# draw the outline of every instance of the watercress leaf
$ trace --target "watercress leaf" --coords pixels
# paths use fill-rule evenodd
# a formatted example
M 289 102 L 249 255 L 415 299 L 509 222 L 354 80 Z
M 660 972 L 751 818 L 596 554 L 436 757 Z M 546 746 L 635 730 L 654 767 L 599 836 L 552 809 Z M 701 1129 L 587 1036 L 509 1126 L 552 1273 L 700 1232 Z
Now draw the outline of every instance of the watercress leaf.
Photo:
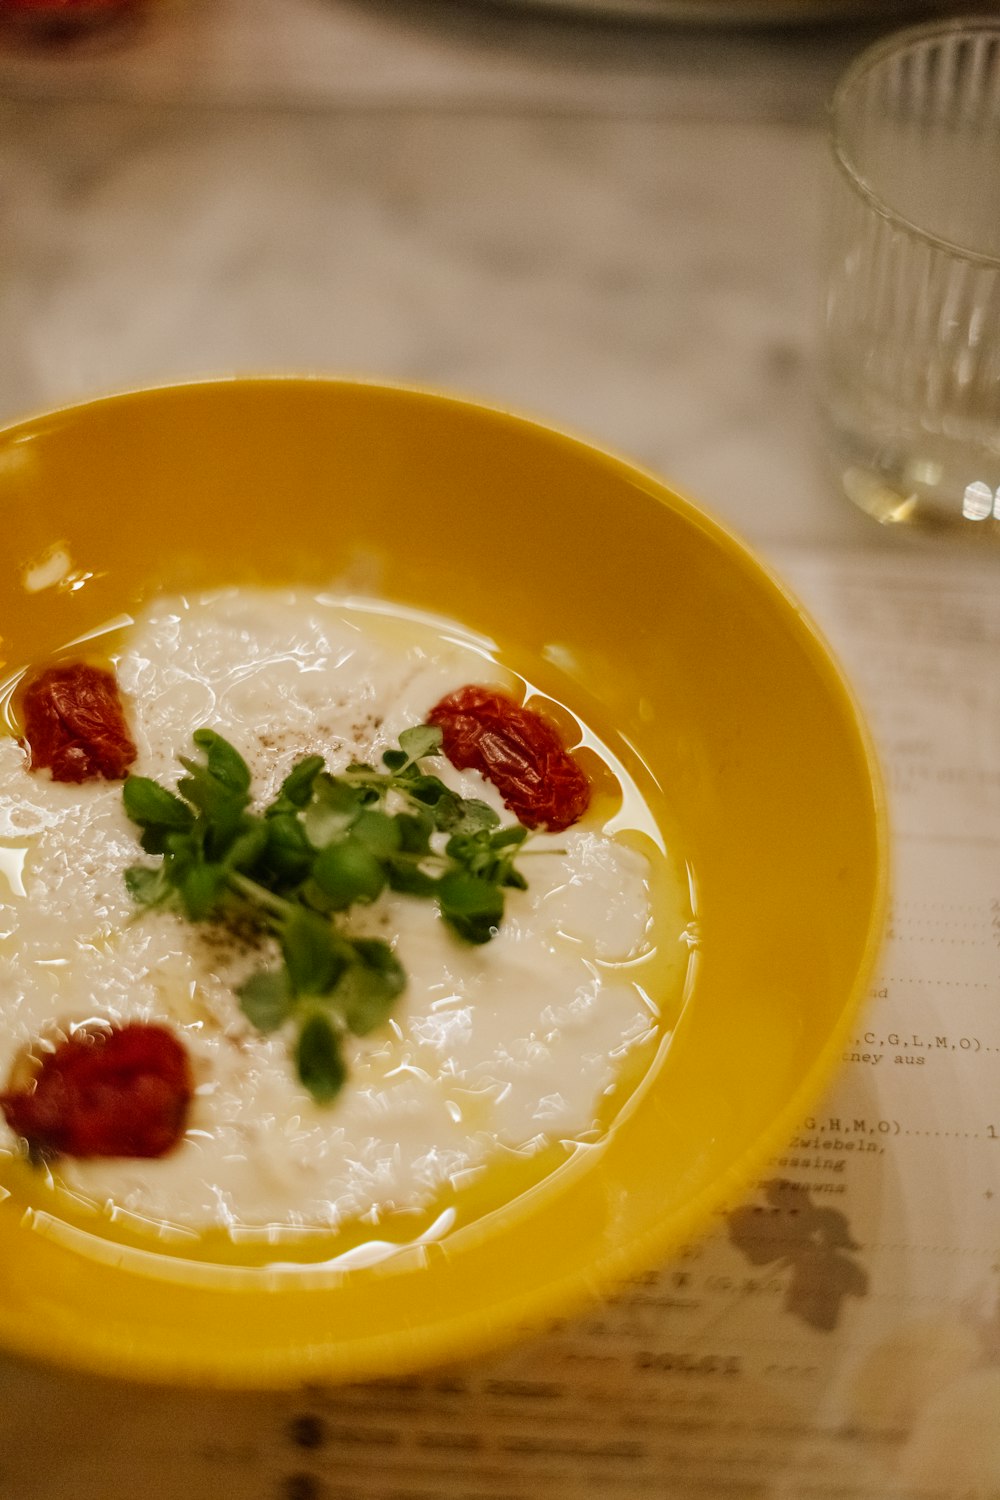
M 127 891 L 137 905 L 150 908 L 163 904 L 171 896 L 171 888 L 162 866 L 155 868 L 137 865 L 127 868 L 124 873 L 124 879 Z
M 261 1032 L 268 1033 L 279 1028 L 292 1012 L 295 1004 L 287 971 L 282 968 L 255 973 L 236 990 L 241 1009 L 251 1023 Z
M 405 987 L 406 975 L 388 944 L 378 939 L 357 939 L 352 945 L 355 951 L 354 961 L 346 969 L 331 998 L 340 1010 L 349 1029 L 357 1036 L 366 1035 L 386 1021 L 395 1000 Z
M 409 761 L 415 761 L 425 757 L 440 754 L 444 734 L 439 727 L 426 724 L 422 724 L 404 730 L 399 736 L 398 744 Z
M 196 922 L 207 919 L 215 912 L 225 891 L 228 872 L 222 864 L 207 862 L 191 862 L 180 874 L 176 882 L 185 914 L 189 920 Z
M 253 869 L 267 848 L 269 841 L 269 830 L 264 820 L 256 818 L 247 818 L 243 829 L 234 840 L 226 854 L 225 863 L 231 868 L 246 872 Z
M 272 815 L 276 812 L 288 812 L 291 808 L 302 809 L 308 804 L 313 794 L 313 787 L 317 776 L 324 766 L 323 756 L 317 754 L 300 759 L 281 783 L 277 799 L 267 810 L 268 815 Z
M 313 788 L 313 794 L 316 799 L 339 811 L 346 812 L 356 811 L 361 805 L 362 789 L 344 777 L 332 775 L 326 771 L 316 777 Z
M 396 815 L 395 823 L 399 831 L 399 849 L 404 852 L 421 855 L 426 854 L 430 849 L 430 837 L 434 827 L 433 820 L 423 812 L 401 813 Z
M 307 876 L 315 854 L 297 814 L 282 813 L 267 817 L 265 825 L 266 841 L 265 864 L 278 884 L 285 886 L 296 884 Z
M 163 850 L 166 859 L 179 865 L 201 857 L 202 843 L 199 831 L 195 828 L 189 833 L 172 832 L 165 834 L 163 841 Z
M 227 741 L 210 729 L 201 728 L 193 734 L 194 743 L 204 754 L 204 760 L 196 761 L 183 756 L 178 757 L 187 774 L 178 784 L 179 793 L 201 812 L 205 821 L 204 838 L 205 847 L 211 858 L 221 860 L 231 842 L 242 829 L 243 813 L 249 802 L 250 772 L 241 756 Z
M 500 873 L 497 878 L 497 883 L 505 887 L 528 890 L 528 883 L 524 876 L 513 865 L 510 861 L 503 861 Z
M 329 845 L 318 853 L 313 865 L 312 877 L 337 910 L 343 910 L 355 902 L 371 903 L 381 894 L 387 879 L 380 862 L 373 853 L 352 836 L 340 842 Z
M 353 822 L 366 799 L 364 792 L 343 779 L 322 772 L 315 778 L 313 786 L 313 800 L 306 808 L 304 814 L 305 830 L 311 844 L 318 849 L 340 838 Z
M 409 758 L 404 750 L 391 749 L 383 752 L 382 759 L 384 765 L 391 772 L 398 772 L 408 764 Z
M 351 828 L 351 839 L 359 842 L 379 860 L 386 859 L 402 847 L 402 835 L 398 819 L 382 811 L 373 809 L 362 809 Z
M 492 940 L 497 931 L 497 922 L 488 917 L 449 912 L 444 913 L 445 919 L 457 935 L 466 942 L 475 945 L 482 945 Z
M 150 826 L 143 829 L 140 838 L 140 846 L 146 853 L 154 855 L 162 854 L 166 848 L 167 832 L 162 826 Z
M 392 890 L 417 897 L 428 898 L 435 894 L 438 883 L 437 879 L 427 874 L 413 860 L 396 859 L 388 861 L 386 871 L 389 885 Z
M 459 819 L 456 827 L 464 832 L 473 833 L 482 830 L 490 830 L 496 828 L 500 821 L 499 815 L 490 805 L 479 799 L 460 799 L 458 809 Z
M 521 824 L 514 824 L 497 830 L 491 836 L 491 846 L 495 850 L 521 844 L 527 836 L 528 832 L 527 827 Z
M 349 945 L 336 934 L 326 918 L 310 910 L 297 903 L 280 926 L 279 939 L 293 995 L 322 995 L 334 987 L 351 957 Z
M 437 776 L 421 774 L 412 779 L 406 786 L 407 795 L 428 807 L 435 807 L 443 799 L 456 803 L 460 800 Z
M 358 960 L 373 972 L 377 972 L 395 985 L 394 994 L 399 995 L 405 986 L 406 978 L 405 973 L 398 961 L 390 944 L 380 939 L 355 938 L 351 944 Z
M 346 1079 L 346 1070 L 339 1037 L 328 1016 L 318 1010 L 307 1015 L 302 1025 L 297 1040 L 295 1056 L 298 1077 L 317 1103 L 326 1104 L 335 1099 Z
M 307 907 L 326 916 L 330 916 L 336 909 L 334 902 L 330 899 L 313 878 L 309 876 L 299 886 L 296 892 L 297 899 Z
M 250 770 L 238 751 L 219 734 L 208 728 L 199 728 L 192 736 L 195 745 L 205 753 L 208 773 L 229 790 L 243 795 L 249 791 L 251 780 Z
M 206 854 L 209 858 L 220 861 L 226 858 L 237 838 L 247 831 L 249 821 L 245 811 L 246 799 L 233 797 L 229 803 L 219 805 L 205 830 L 204 843 Z
M 462 821 L 462 799 L 435 777 L 427 776 L 419 776 L 414 780 L 413 793 L 415 799 L 431 810 L 436 828 L 442 831 L 449 831 L 457 827 Z
M 445 845 L 445 854 L 450 858 L 463 865 L 468 865 L 484 852 L 484 842 L 473 834 L 462 832 L 456 832 L 451 835 Z
M 504 903 L 503 894 L 497 886 L 462 869 L 448 871 L 437 883 L 436 895 L 442 916 L 463 939 L 475 944 L 485 943 L 493 937 L 502 919 Z
M 178 791 L 204 815 L 217 842 L 226 840 L 234 835 L 249 799 L 248 794 L 235 792 L 216 778 L 203 766 L 185 757 L 178 757 L 188 774 L 178 782 Z
M 200 841 L 195 834 L 187 835 L 174 833 L 166 835 L 162 842 L 163 863 L 164 877 L 173 887 L 177 887 L 184 872 L 193 864 L 201 861 L 202 854 Z
M 472 915 L 494 913 L 502 908 L 502 894 L 489 882 L 474 876 L 463 870 L 449 870 L 438 882 L 438 895 L 451 911 L 462 912 Z
M 394 994 L 379 977 L 357 966 L 348 970 L 338 986 L 335 994 L 338 1007 L 349 1030 L 356 1036 L 366 1036 L 383 1024 L 391 1013 L 395 998 Z
M 174 829 L 184 831 L 190 828 L 194 819 L 193 811 L 185 802 L 150 778 L 136 775 L 127 777 L 123 787 L 123 802 L 126 813 L 131 820 L 141 826 L 154 826 L 164 829 Z
M 328 843 L 334 843 L 345 835 L 358 813 L 342 813 L 322 802 L 311 802 L 303 814 L 303 831 L 314 853 L 316 849 L 325 849 Z

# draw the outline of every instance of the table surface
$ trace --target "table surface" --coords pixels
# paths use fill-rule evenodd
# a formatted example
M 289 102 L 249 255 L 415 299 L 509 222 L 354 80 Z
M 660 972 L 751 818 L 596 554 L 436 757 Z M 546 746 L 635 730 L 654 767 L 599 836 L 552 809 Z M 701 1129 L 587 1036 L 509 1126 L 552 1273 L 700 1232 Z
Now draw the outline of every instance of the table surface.
M 32 48 L 20 37 L 0 39 L 0 420 L 99 391 L 192 376 L 275 370 L 320 371 L 429 384 L 537 415 L 637 460 L 701 502 L 773 560 L 860 557 L 865 568 L 924 568 L 933 554 L 963 573 L 963 548 L 880 531 L 843 501 L 825 468 L 811 391 L 825 185 L 824 105 L 833 82 L 851 57 L 890 25 L 931 6 L 907 6 L 879 24 L 819 24 L 800 28 L 626 25 L 461 0 L 161 0 L 140 26 L 56 48 Z M 468 1455 L 546 1385 L 545 1361 L 514 1362 L 410 1384 L 380 1399 L 377 1423 L 365 1391 L 246 1396 L 138 1390 L 2 1363 L 0 1497 L 209 1496 L 225 1486 L 236 1500 L 332 1500 L 336 1495 L 530 1497 L 552 1486 L 557 1494 L 788 1497 L 807 1493 L 776 1458 L 734 1458 L 728 1477 L 671 1483 L 669 1458 L 644 1487 L 618 1472 L 612 1450 L 593 1462 L 579 1448 L 526 1470 L 524 1449 L 481 1472 L 453 1457 L 463 1432 Z M 432 1442 L 448 1402 L 465 1401 L 454 1442 Z M 417 1466 L 397 1463 L 400 1442 L 423 1454 Z M 966 1483 L 969 1500 L 996 1500 L 997 1490 Z

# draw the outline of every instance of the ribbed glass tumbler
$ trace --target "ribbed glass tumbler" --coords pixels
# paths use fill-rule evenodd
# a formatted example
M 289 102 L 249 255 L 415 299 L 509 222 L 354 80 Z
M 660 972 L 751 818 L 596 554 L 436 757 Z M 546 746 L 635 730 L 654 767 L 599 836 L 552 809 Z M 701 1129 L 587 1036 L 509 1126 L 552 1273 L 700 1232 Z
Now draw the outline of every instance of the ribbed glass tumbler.
M 840 484 L 855 503 L 884 523 L 946 525 L 1000 540 L 1000 19 L 942 22 L 904 31 L 863 53 L 841 81 L 832 101 L 831 145 L 834 164 L 820 377 L 829 448 Z

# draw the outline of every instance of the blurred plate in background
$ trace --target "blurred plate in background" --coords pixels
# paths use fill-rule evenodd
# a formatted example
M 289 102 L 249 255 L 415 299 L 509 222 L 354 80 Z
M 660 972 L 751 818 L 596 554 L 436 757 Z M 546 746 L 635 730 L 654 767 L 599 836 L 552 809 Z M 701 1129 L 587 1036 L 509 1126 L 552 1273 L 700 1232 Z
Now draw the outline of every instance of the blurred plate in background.
M 944 8 L 932 0 L 495 0 L 499 4 L 543 9 L 604 19 L 623 18 L 683 22 L 701 25 L 774 25 L 842 20 L 875 20 L 912 17 L 918 13 L 929 14 Z

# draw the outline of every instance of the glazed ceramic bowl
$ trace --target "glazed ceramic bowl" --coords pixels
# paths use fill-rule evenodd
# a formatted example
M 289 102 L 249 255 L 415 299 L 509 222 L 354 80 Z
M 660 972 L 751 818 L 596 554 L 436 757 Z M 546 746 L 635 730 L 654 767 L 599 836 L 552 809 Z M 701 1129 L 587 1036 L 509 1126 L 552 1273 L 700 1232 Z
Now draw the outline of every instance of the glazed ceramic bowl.
M 414 1245 L 368 1267 L 331 1266 L 336 1247 L 299 1269 L 226 1264 L 170 1246 L 134 1244 L 109 1225 L 91 1230 L 24 1203 L 15 1184 L 0 1204 L 0 1343 L 31 1356 L 148 1380 L 251 1386 L 376 1377 L 471 1355 L 588 1300 L 706 1231 L 714 1215 L 746 1195 L 771 1154 L 783 1146 L 832 1074 L 873 970 L 885 908 L 887 837 L 877 767 L 853 698 L 823 642 L 784 588 L 723 528 L 656 479 L 585 443 L 502 411 L 420 391 L 321 379 L 279 378 L 213 382 L 136 392 L 59 410 L 0 432 L 0 505 L 8 538 L 0 595 L 4 658 L 9 672 L 104 624 L 156 588 L 252 582 L 328 585 L 333 578 L 497 638 L 554 698 L 584 704 L 626 766 L 639 767 L 686 863 L 699 935 L 681 1013 L 646 1079 L 602 1141 L 563 1172 L 434 1245 Z M 67 565 L 62 587 L 25 589 L 26 569 L 58 543 Z

